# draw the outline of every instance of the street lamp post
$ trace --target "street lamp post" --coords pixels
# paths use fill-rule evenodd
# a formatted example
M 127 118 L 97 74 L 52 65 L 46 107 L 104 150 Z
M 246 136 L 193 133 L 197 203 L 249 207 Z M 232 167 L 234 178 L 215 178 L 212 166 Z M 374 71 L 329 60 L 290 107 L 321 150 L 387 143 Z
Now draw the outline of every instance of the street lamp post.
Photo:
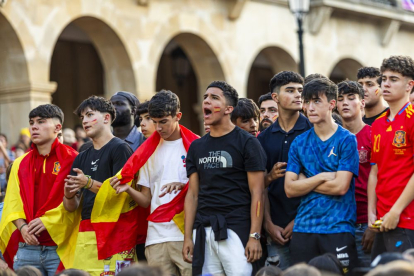
M 304 17 L 309 11 L 310 4 L 310 0 L 289 0 L 289 7 L 291 12 L 293 13 L 296 18 L 298 25 L 298 29 L 297 34 L 298 32 L 299 48 L 299 55 L 300 59 L 299 64 L 300 73 L 304 78 L 305 76 L 305 61 L 304 56 L 303 35 L 303 21 Z

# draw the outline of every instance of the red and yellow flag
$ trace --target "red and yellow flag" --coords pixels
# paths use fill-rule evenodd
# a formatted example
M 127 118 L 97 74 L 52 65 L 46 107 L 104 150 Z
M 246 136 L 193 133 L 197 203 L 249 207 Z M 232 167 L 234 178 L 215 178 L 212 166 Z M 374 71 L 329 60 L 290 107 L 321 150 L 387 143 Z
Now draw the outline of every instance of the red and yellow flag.
M 78 153 L 70 147 L 55 141 L 54 145 L 60 166 L 52 189 L 47 199 L 35 214 L 33 210 L 34 206 L 34 187 L 35 175 L 34 162 L 35 158 L 33 150 L 27 153 L 14 161 L 8 183 L 8 189 L 6 195 L 2 217 L 0 224 L 0 248 L 9 267 L 13 267 L 13 260 L 18 248 L 18 243 L 21 238 L 21 235 L 12 222 L 18 219 L 24 219 L 28 222 L 39 217 L 46 226 L 49 220 L 59 212 L 59 205 L 61 205 L 64 194 L 64 180 L 69 173 L 73 162 Z M 63 264 L 65 265 L 65 257 L 60 255 Z M 49 232 L 53 240 L 54 238 L 53 233 Z M 65 231 L 60 228 L 60 232 Z
M 138 243 L 137 238 L 139 239 L 146 235 L 147 227 L 147 217 L 149 213 L 149 208 L 145 209 L 137 206 L 137 205 L 128 194 L 124 193 L 119 194 L 111 187 L 108 179 L 104 182 L 96 196 L 91 218 L 92 225 L 96 233 L 99 259 L 105 259 L 119 252 L 127 250 L 133 247 Z M 147 161 L 157 148 L 161 138 L 157 132 L 154 132 L 134 153 L 128 160 L 121 171 L 117 175 L 123 184 L 131 185 L 140 169 Z M 182 231 L 183 227 L 183 214 L 185 197 L 188 187 L 188 182 L 184 189 L 169 203 L 159 206 L 148 218 L 149 221 L 158 222 L 166 222 L 174 220 Z M 188 151 L 191 142 L 200 137 L 181 125 L 180 127 L 181 135 L 185 149 Z

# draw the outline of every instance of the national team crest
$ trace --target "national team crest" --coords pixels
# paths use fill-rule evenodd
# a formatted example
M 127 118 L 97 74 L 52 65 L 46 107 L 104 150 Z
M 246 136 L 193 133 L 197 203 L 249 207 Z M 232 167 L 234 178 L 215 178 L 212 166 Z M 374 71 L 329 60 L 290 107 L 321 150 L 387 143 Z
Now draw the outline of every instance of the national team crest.
M 58 175 L 59 172 L 61 168 L 61 166 L 59 162 L 60 161 L 58 161 L 54 163 L 54 167 L 52 173 L 56 175 Z
M 401 147 L 406 146 L 406 132 L 402 130 L 399 130 L 395 132 L 395 134 L 394 139 L 392 145 L 396 146 L 397 147 Z
M 362 150 L 358 150 L 359 156 L 359 163 L 364 163 L 368 162 L 368 151 L 364 149 L 360 149 Z

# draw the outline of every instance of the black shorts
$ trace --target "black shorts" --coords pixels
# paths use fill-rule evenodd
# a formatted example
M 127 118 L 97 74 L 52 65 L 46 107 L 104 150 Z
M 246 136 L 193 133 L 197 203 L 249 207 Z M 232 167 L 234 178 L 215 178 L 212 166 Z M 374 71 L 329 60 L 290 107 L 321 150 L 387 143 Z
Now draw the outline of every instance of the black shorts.
M 355 237 L 350 233 L 323 234 L 305 233 L 300 233 L 294 232 L 290 244 L 291 259 L 293 264 L 304 262 L 308 263 L 313 258 L 328 253 L 334 254 L 343 266 L 345 274 L 353 270 L 357 265 L 358 259 L 355 241 Z
M 403 252 L 406 250 L 414 247 L 414 230 L 407 229 L 403 228 L 398 228 L 397 228 L 388 232 L 381 232 L 376 234 L 371 254 L 371 261 L 375 259 L 379 255 L 385 252 Z

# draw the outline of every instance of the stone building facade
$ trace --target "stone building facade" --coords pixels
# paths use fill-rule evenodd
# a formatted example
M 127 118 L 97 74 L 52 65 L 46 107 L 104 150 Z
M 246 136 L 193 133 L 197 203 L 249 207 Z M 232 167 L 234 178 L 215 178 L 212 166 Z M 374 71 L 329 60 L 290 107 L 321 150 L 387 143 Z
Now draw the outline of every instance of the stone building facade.
M 250 97 L 257 101 L 258 96 L 268 92 L 268 83 L 272 75 L 282 70 L 298 70 L 298 43 L 295 18 L 289 11 L 287 0 L 0 0 L 0 132 L 7 134 L 12 142 L 16 141 L 19 129 L 28 125 L 28 112 L 37 105 L 52 102 L 57 104 L 64 110 L 66 117 L 65 126 L 71 127 L 80 122 L 71 113 L 84 98 L 93 94 L 109 97 L 117 91 L 125 90 L 135 93 L 141 101 L 148 99 L 157 91 L 163 88 L 170 89 L 178 94 L 182 102 L 183 124 L 201 133 L 201 99 L 207 85 L 213 80 L 225 80 L 234 86 L 242 97 Z M 414 38 L 414 13 L 403 10 L 398 0 L 311 0 L 311 10 L 305 21 L 305 57 L 306 73 L 321 73 L 335 80 L 355 79 L 356 71 L 360 66 L 379 66 L 383 58 L 394 54 L 411 55 Z

